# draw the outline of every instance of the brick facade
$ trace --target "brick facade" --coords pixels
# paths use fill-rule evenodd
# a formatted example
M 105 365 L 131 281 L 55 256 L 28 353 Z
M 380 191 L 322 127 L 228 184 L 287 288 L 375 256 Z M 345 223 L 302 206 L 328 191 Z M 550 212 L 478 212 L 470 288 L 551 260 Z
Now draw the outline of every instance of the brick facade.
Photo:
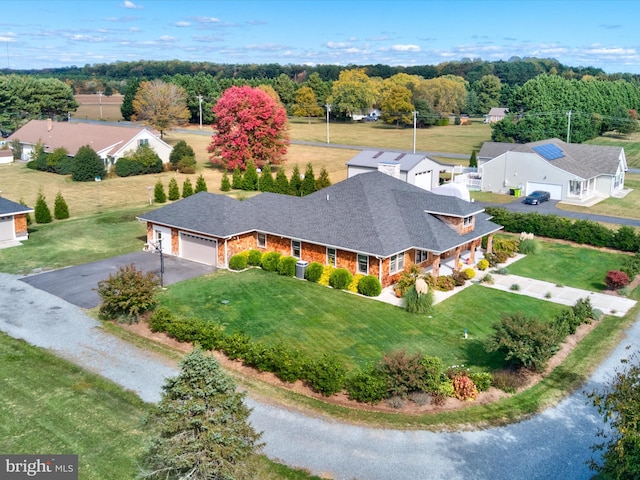
M 21 214 L 14 215 L 14 229 L 16 238 L 19 238 L 28 236 L 27 221 L 26 214 Z

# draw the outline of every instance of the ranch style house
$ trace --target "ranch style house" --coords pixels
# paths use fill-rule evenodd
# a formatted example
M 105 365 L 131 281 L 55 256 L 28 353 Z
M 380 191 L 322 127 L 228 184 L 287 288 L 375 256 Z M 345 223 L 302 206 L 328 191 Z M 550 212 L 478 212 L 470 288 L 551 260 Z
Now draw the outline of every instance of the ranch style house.
M 493 234 L 503 227 L 492 222 L 482 207 L 455 197 L 435 194 L 378 171 L 359 174 L 304 197 L 265 193 L 240 201 L 224 195 L 201 192 L 140 216 L 139 220 L 147 223 L 147 242 L 161 248 L 164 253 L 227 269 L 231 256 L 247 250 L 275 251 L 303 260 L 348 269 L 351 273 L 377 276 L 383 286 L 392 285 L 410 262 L 425 268 L 432 267 L 432 274 L 437 277 L 442 259 L 454 257 L 456 266 L 465 254 L 467 263 L 475 263 L 475 252 L 481 246 L 482 238 L 488 236 L 487 250 L 491 251 Z
M 33 209 L 19 203 L 0 197 L 0 242 L 7 242 L 20 241 L 28 239 L 27 220 L 27 214 L 35 212 Z

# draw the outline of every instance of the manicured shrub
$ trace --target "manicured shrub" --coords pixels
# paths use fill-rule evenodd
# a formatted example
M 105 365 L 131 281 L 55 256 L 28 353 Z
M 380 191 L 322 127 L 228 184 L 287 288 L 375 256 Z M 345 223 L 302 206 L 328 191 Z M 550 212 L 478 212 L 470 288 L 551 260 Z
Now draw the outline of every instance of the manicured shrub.
M 310 387 L 315 391 L 327 397 L 332 395 L 340 391 L 344 388 L 347 373 L 346 368 L 342 362 L 336 357 L 332 355 L 324 354 L 321 359 L 311 362 L 306 368 L 305 378 Z
M 358 370 L 347 378 L 345 385 L 347 392 L 349 398 L 362 403 L 368 403 L 373 405 L 378 403 L 386 396 L 387 388 L 385 378 L 375 369 L 370 368 Z
M 406 351 L 402 350 L 386 354 L 376 368 L 384 377 L 386 381 L 388 396 L 397 396 L 405 398 L 409 393 L 426 390 L 426 368 L 423 362 L 423 356 L 419 354 L 408 355 Z
M 479 393 L 474 383 L 469 376 L 465 375 L 456 375 L 452 380 L 454 390 L 454 394 L 457 399 L 464 401 L 471 400 L 475 400 Z
M 452 291 L 455 287 L 455 281 L 453 277 L 449 275 L 447 276 L 441 275 L 437 277 L 436 284 L 435 288 L 441 291 Z
M 263 254 L 261 264 L 262 268 L 266 271 L 271 272 L 276 272 L 277 270 L 279 261 L 282 255 L 279 252 L 271 251 Z
M 259 250 L 253 249 L 248 252 L 247 260 L 247 264 L 251 266 L 259 266 L 261 265 L 262 257 L 262 252 Z
M 467 278 L 465 274 L 461 271 L 457 270 L 453 270 L 451 277 L 453 280 L 454 287 L 457 287 L 465 285 Z
M 488 372 L 469 372 L 468 375 L 471 380 L 472 380 L 476 387 L 479 392 L 483 392 L 489 390 L 492 384 L 492 374 Z
M 617 231 L 613 235 L 611 247 L 624 251 L 637 251 L 640 246 L 640 237 L 636 234 L 635 229 L 629 226 L 624 225 L 619 227 Z
M 157 308 L 149 318 L 148 323 L 149 327 L 152 332 L 165 332 L 170 324 L 175 321 L 175 316 L 169 308 L 165 307 Z
M 631 282 L 640 272 L 640 253 L 636 253 L 633 257 L 626 257 L 623 261 L 623 265 L 620 270 L 627 274 L 627 275 Z
M 298 260 L 297 258 L 290 256 L 281 257 L 278 262 L 277 270 L 280 275 L 291 277 L 295 277 L 296 268 L 296 264 Z
M 494 253 L 504 252 L 508 257 L 512 257 L 516 255 L 518 251 L 519 240 L 514 238 L 502 237 L 495 237 L 493 244 L 493 249 Z
M 94 181 L 97 177 L 104 178 L 106 173 L 104 163 L 102 159 L 89 145 L 81 147 L 77 151 L 72 164 L 72 181 Z
M 233 171 L 232 176 L 232 180 L 231 185 L 233 189 L 242 189 L 243 187 L 243 175 L 239 167 L 236 167 Z
M 164 203 L 167 201 L 167 197 L 165 191 L 163 183 L 159 180 L 158 180 L 155 185 L 154 190 L 154 201 L 157 203 Z
M 621 288 L 627 286 L 630 282 L 629 278 L 627 274 L 619 270 L 612 270 L 607 273 L 605 279 L 605 283 L 610 290 L 616 290 Z
M 60 191 L 58 192 L 55 198 L 54 203 L 54 218 L 60 220 L 64 219 L 68 219 L 70 215 L 69 216 L 69 211 L 68 206 Z
M 578 326 L 580 326 L 582 322 L 579 318 L 577 318 L 572 309 L 566 309 L 557 314 L 553 320 L 553 324 L 556 329 L 558 333 L 559 338 L 564 339 L 567 335 L 574 334 L 576 331 Z
M 332 274 L 335 269 L 332 265 L 326 265 L 323 267 L 323 271 L 318 282 L 320 285 L 329 286 L 330 279 Z
M 207 185 L 202 173 L 197 177 L 194 193 L 204 192 L 208 191 Z
M 360 280 L 364 276 L 361 274 L 355 274 L 357 275 L 353 275 L 350 283 L 348 286 L 347 290 L 353 293 L 358 293 L 358 284 Z
M 233 270 L 244 270 L 247 266 L 247 256 L 241 253 L 232 256 L 229 260 L 229 268 Z
M 221 186 L 220 188 L 222 192 L 229 192 L 231 189 L 231 184 L 228 175 L 229 174 L 225 171 L 223 174 L 221 182 Z
M 380 295 L 382 291 L 382 287 L 379 280 L 376 276 L 370 275 L 361 277 L 358 283 L 358 293 L 367 296 L 372 297 L 376 297 Z
M 191 174 L 195 173 L 196 169 L 196 162 L 195 157 L 191 156 L 185 156 L 179 161 L 177 165 L 177 169 L 180 173 L 187 174 Z
M 241 332 L 235 332 L 231 335 L 226 335 L 221 342 L 221 349 L 226 356 L 232 360 L 245 358 L 245 357 L 252 347 L 250 337 Z
M 194 343 L 200 338 L 201 332 L 204 328 L 205 322 L 201 319 L 193 317 L 178 317 L 167 326 L 166 333 L 171 337 L 181 342 Z
M 178 169 L 178 163 L 186 157 L 195 157 L 195 153 L 192 147 L 187 144 L 184 140 L 179 140 L 173 148 L 170 154 L 169 160 L 174 169 Z
M 173 177 L 169 180 L 168 187 L 168 199 L 171 201 L 175 201 L 180 199 L 180 192 L 179 187 L 177 181 L 175 177 Z
M 308 281 L 315 283 L 319 282 L 320 279 L 323 273 L 324 267 L 321 263 L 317 262 L 311 262 L 308 266 L 305 272 L 305 276 Z
M 587 296 L 578 300 L 574 306 L 572 307 L 572 311 L 581 323 L 585 323 L 595 318 L 594 310 L 590 300 Z
M 405 310 L 410 313 L 423 314 L 428 313 L 431 311 L 433 304 L 433 292 L 431 288 L 425 293 L 418 293 L 415 283 L 414 285 L 409 286 L 405 293 L 403 298 L 405 301 Z
M 196 340 L 204 350 L 219 350 L 222 348 L 224 337 L 224 328 L 220 325 L 212 321 L 205 321 L 201 326 Z
M 424 391 L 433 393 L 438 391 L 442 382 L 443 365 L 441 359 L 437 357 L 425 355 L 421 360 L 424 371 L 424 382 L 423 389 Z
M 472 268 L 467 268 L 463 270 L 462 273 L 468 281 L 474 278 L 476 273 L 475 274 L 475 270 Z
M 525 385 L 528 377 L 522 371 L 513 369 L 501 369 L 503 370 L 494 371 L 492 377 L 492 385 L 497 388 L 511 394 L 516 392 L 517 390 Z
M 106 279 L 99 281 L 97 291 L 101 299 L 99 313 L 102 318 L 109 319 L 121 319 L 125 321 L 136 321 L 141 314 L 154 308 L 156 304 L 155 294 L 160 282 L 154 273 L 138 270 L 133 263 L 120 268 Z
M 182 194 L 182 198 L 186 198 L 194 194 L 192 184 L 189 178 L 186 178 L 183 183 Z
M 483 271 L 485 270 L 489 267 L 489 263 L 487 260 L 483 258 L 477 264 L 478 271 L 479 270 Z
M 329 279 L 329 284 L 332 288 L 336 289 L 343 290 L 347 289 L 352 279 L 352 275 L 347 269 L 343 268 L 338 268 L 333 270 Z
M 306 368 L 310 361 L 306 356 L 296 349 L 288 347 L 278 342 L 267 351 L 267 357 L 269 361 L 269 370 L 273 373 L 280 379 L 286 382 L 292 383 L 303 378 Z

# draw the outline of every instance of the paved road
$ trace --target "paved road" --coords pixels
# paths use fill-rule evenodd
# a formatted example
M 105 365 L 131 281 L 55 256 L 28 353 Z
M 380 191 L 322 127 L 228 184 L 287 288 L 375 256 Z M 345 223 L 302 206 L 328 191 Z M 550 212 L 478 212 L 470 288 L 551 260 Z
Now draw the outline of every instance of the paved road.
M 270 457 L 294 466 L 305 467 L 318 474 L 327 473 L 338 479 L 404 480 L 419 479 L 588 479 L 591 475 L 584 462 L 591 457 L 590 447 L 596 440 L 596 430 L 602 424 L 582 392 L 576 392 L 558 405 L 531 419 L 505 427 L 447 433 L 435 433 L 424 431 L 402 431 L 352 426 L 318 416 L 309 416 L 290 410 L 248 399 L 248 404 L 254 408 L 251 419 L 257 429 L 264 431 L 265 453 Z M 39 290 L 11 275 L 0 274 L 0 329 L 15 337 L 48 349 L 135 392 L 148 402 L 158 401 L 165 377 L 177 374 L 176 366 L 154 353 L 142 350 L 104 332 L 96 321 L 87 316 L 81 309 L 51 294 Z M 629 332 L 625 340 L 599 369 L 585 387 L 588 392 L 608 380 L 621 359 L 640 349 L 640 321 Z
M 115 273 L 119 267 L 134 264 L 138 270 L 154 273 L 163 280 L 163 284 L 167 285 L 215 271 L 214 267 L 194 262 L 178 257 L 167 255 L 163 255 L 164 269 L 165 274 L 161 275 L 160 255 L 148 252 L 136 252 L 95 262 L 54 270 L 23 277 L 23 281 L 37 288 L 53 294 L 75 305 L 89 309 L 99 305 L 100 299 L 96 289 L 99 281 L 107 278 L 111 273 Z

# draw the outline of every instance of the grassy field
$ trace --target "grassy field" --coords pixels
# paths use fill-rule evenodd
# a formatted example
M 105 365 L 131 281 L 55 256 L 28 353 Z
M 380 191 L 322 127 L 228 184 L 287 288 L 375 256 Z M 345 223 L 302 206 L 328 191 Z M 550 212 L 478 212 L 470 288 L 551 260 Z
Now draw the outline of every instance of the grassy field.
M 617 146 L 624 147 L 625 151 L 625 154 L 629 167 L 640 167 L 640 132 L 634 133 L 624 137 L 606 135 L 586 142 L 588 144 L 608 146 Z
M 403 349 L 441 357 L 446 365 L 463 364 L 493 369 L 504 365 L 499 355 L 486 355 L 481 343 L 492 331 L 493 324 L 499 320 L 500 314 L 512 312 L 535 312 L 543 319 L 552 317 L 564 307 L 524 296 L 501 292 L 475 285 L 469 287 L 448 300 L 436 305 L 431 315 L 412 315 L 397 307 L 378 301 L 335 290 L 316 284 L 253 269 L 242 273 L 222 272 L 172 285 L 160 297 L 160 304 L 185 317 L 195 316 L 222 324 L 229 331 L 243 331 L 251 337 L 269 344 L 279 341 L 297 348 L 315 357 L 319 357 L 324 353 L 336 353 L 352 366 L 379 361 L 386 352 Z M 469 331 L 470 339 L 464 340 L 462 334 L 465 328 Z

